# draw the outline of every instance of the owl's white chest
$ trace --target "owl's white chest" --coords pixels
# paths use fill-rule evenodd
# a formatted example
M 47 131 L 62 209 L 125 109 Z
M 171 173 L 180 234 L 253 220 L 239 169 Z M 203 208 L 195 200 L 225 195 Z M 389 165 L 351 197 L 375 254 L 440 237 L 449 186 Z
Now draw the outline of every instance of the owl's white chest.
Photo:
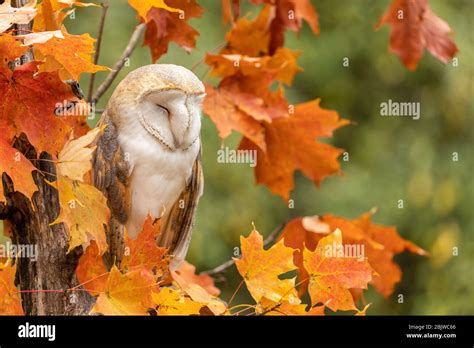
M 192 147 L 185 151 L 181 150 L 171 151 L 166 148 L 142 128 L 137 125 L 136 130 L 130 129 L 119 135 L 119 144 L 130 162 L 132 170 L 130 175 L 131 205 L 129 216 L 126 226 L 128 233 L 134 239 L 142 229 L 143 224 L 148 214 L 155 218 L 167 215 L 184 189 L 191 174 L 193 165 L 199 150 L 199 142 L 195 143 Z

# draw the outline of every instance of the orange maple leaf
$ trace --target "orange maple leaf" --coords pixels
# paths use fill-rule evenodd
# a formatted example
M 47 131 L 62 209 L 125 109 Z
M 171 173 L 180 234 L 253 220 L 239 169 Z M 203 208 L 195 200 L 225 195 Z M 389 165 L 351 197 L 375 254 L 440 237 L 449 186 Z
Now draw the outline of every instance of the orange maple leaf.
M 147 21 L 149 12 L 154 8 L 166 10 L 172 12 L 179 12 L 182 10 L 168 6 L 165 0 L 128 0 L 129 5 L 135 9 L 143 21 Z
M 260 315 L 271 316 L 294 315 L 302 316 L 303 315 L 307 315 L 306 306 L 308 305 L 300 303 L 300 301 L 296 301 L 296 303 L 291 303 L 286 300 L 276 302 L 263 297 L 257 305 L 256 309 L 256 313 Z
M 373 269 L 370 266 L 366 258 L 361 259 L 340 253 L 343 247 L 341 231 L 338 229 L 320 240 L 315 250 L 311 251 L 305 247 L 303 254 L 303 264 L 309 275 L 309 282 L 308 289 L 311 299 L 313 305 L 322 304 L 334 311 L 341 310 L 357 310 L 352 296 L 349 289 L 353 288 L 366 289 L 368 283 L 372 278 Z
M 188 283 L 192 283 L 196 284 L 200 286 L 207 291 L 211 295 L 217 296 L 222 292 L 214 285 L 214 279 L 210 276 L 206 274 L 202 274 L 196 275 L 196 267 L 188 262 L 184 261 L 181 265 L 177 270 L 173 272 L 173 276 L 178 275 Z
M 158 315 L 199 315 L 201 310 L 206 304 L 195 301 L 188 297 L 181 291 L 177 289 L 167 287 L 162 289 L 158 292 L 153 292 L 152 297 L 153 301 L 156 306 L 155 308 Z
M 186 22 L 192 18 L 199 18 L 204 11 L 195 0 L 169 0 L 168 3 L 174 8 L 178 9 L 179 12 L 172 11 L 162 8 L 154 7 L 149 10 L 146 17 L 147 26 L 145 34 L 144 45 L 149 46 L 152 54 L 152 61 L 155 62 L 164 54 L 168 51 L 169 42 L 174 42 L 188 52 L 196 46 L 196 38 L 200 34 Z
M 12 72 L 9 68 L 8 64 L 12 62 L 17 58 L 21 57 L 29 48 L 21 46 L 21 41 L 19 41 L 12 35 L 8 33 L 3 33 L 5 34 L 0 34 L 0 58 L 1 56 L 0 65 L 0 75 L 4 75 L 7 79 L 11 77 Z
M 294 188 L 294 171 L 299 170 L 318 186 L 324 177 L 338 173 L 340 168 L 337 158 L 344 151 L 328 144 L 317 142 L 315 138 L 332 136 L 334 130 L 349 123 L 349 121 L 341 119 L 336 111 L 322 109 L 319 105 L 319 99 L 296 105 L 290 117 L 276 119 L 265 125 L 265 141 L 267 149 L 266 154 L 247 138 L 243 139 L 239 147 L 242 150 L 257 150 L 257 164 L 255 171 L 257 183 L 266 185 L 273 193 L 281 196 L 284 200 L 288 200 L 290 191 Z
M 240 13 L 240 0 L 221 0 L 222 9 L 223 13 L 223 24 L 225 25 L 229 22 L 230 22 L 234 23 L 235 19 L 239 17 Z
M 21 303 L 20 293 L 15 285 L 15 281 L 16 265 L 12 267 L 8 260 L 6 264 L 0 264 L 0 315 L 24 315 Z
M 16 67 L 11 77 L 0 73 L 0 93 L 2 97 L 0 101 L 0 127 L 6 131 L 6 138 L 11 139 L 22 132 L 26 134 L 29 140 L 37 149 L 46 151 L 55 156 L 63 146 L 73 128 L 78 136 L 83 135 L 88 128 L 84 117 L 61 117 L 54 114 L 57 106 L 77 100 L 72 91 L 70 86 L 62 82 L 57 73 L 36 73 L 37 63 L 29 63 L 24 65 Z
M 257 4 L 267 3 L 267 6 L 272 5 L 271 17 L 271 21 L 269 25 L 271 35 L 269 45 L 269 52 L 271 53 L 275 52 L 278 48 L 283 46 L 285 30 L 291 30 L 299 33 L 302 27 L 303 21 L 307 22 L 314 34 L 319 34 L 319 25 L 317 12 L 311 3 L 311 0 L 281 0 L 277 1 L 271 0 L 251 0 L 252 3 Z
M 36 60 L 44 62 L 40 67 L 40 71 L 47 72 L 59 71 L 60 76 L 64 80 L 70 79 L 79 80 L 80 74 L 85 73 L 95 73 L 99 71 L 110 70 L 106 67 L 97 65 L 92 62 L 92 57 L 94 53 L 95 49 L 94 45 L 95 41 L 89 34 L 75 35 L 68 34 L 63 26 L 61 31 L 34 33 L 22 36 L 26 45 L 33 45 Z
M 8 142 L 3 139 L 4 133 L 0 127 L 0 175 L 4 172 L 9 175 L 12 180 L 14 180 L 14 190 L 24 194 L 29 198 L 31 198 L 33 194 L 37 189 L 37 188 L 33 180 L 32 173 L 36 169 L 28 159 L 16 149 L 12 147 Z M 3 185 L 0 185 L 0 201 L 5 200 L 3 190 Z
M 100 294 L 90 313 L 100 313 L 106 315 L 144 315 L 148 314 L 148 310 L 154 306 L 152 298 L 153 290 L 158 290 L 153 275 L 149 272 L 142 269 L 125 273 L 121 273 L 117 267 L 113 266 L 109 274 L 105 288 Z
M 268 48 L 270 40 L 269 23 L 271 16 L 271 7 L 265 6 L 254 21 L 246 18 L 242 18 L 238 19 L 234 27 L 226 35 L 227 44 L 224 53 L 237 53 L 252 57 L 257 57 L 269 54 Z M 253 38 L 250 41 L 249 38 Z
M 156 238 L 160 232 L 160 221 L 154 221 L 149 214 L 144 223 L 142 230 L 134 240 L 128 237 L 126 233 L 125 242 L 125 253 L 120 267 L 125 270 L 130 269 L 134 269 L 140 267 L 154 272 L 155 276 L 161 276 L 167 271 L 169 263 L 169 258 L 166 257 L 167 249 L 163 247 L 158 247 L 156 243 Z
M 352 225 L 352 228 L 346 228 L 347 233 L 344 236 L 344 243 L 358 243 L 363 242 L 365 246 L 365 252 L 371 265 L 377 273 L 373 278 L 371 282 L 378 292 L 387 297 L 393 293 L 396 284 L 400 282 L 402 274 L 400 267 L 394 262 L 393 257 L 405 250 L 418 255 L 423 256 L 427 255 L 427 252 L 413 243 L 400 237 L 397 232 L 395 227 L 388 227 L 378 224 L 371 223 L 372 212 L 369 212 L 354 220 L 347 222 Z M 332 229 L 343 224 L 345 220 L 329 215 L 323 216 L 323 221 L 329 224 Z M 363 235 L 362 239 L 360 236 L 361 232 Z
M 447 23 L 432 12 L 430 8 L 427 0 L 394 0 L 381 19 L 377 27 L 387 24 L 392 25 L 392 31 L 390 35 L 390 51 L 395 53 L 409 70 L 415 70 L 425 48 L 436 58 L 445 64 L 454 57 L 458 49 L 449 36 L 451 29 Z
M 36 17 L 33 24 L 33 31 L 38 32 L 59 30 L 62 26 L 62 24 L 66 17 L 70 15 L 74 12 L 73 6 L 82 7 L 91 7 L 89 6 L 99 7 L 99 5 L 89 2 L 85 3 L 80 1 L 68 0 L 43 0 L 37 6 L 38 15 Z
M 284 240 L 285 245 L 294 249 L 293 258 L 294 256 L 294 263 L 298 268 L 298 275 L 299 283 L 298 292 L 301 297 L 306 291 L 309 277 L 307 272 L 303 266 L 303 249 L 305 247 L 313 251 L 315 250 L 318 242 L 323 236 L 322 234 L 317 234 L 307 230 L 303 224 L 303 218 L 295 218 L 287 223 L 284 229 L 280 235 L 278 240 Z
M 223 78 L 239 74 L 246 76 L 258 75 L 263 73 L 270 74 L 273 80 L 280 81 L 291 86 L 295 74 L 303 70 L 297 63 L 297 59 L 301 55 L 301 51 L 296 51 L 286 48 L 279 48 L 273 56 L 252 57 L 239 54 L 225 53 L 228 49 L 225 49 L 218 55 L 207 54 L 205 60 L 206 64 L 210 65 L 213 69 L 210 76 L 217 76 Z M 254 77 L 259 78 L 259 76 Z
M 194 266 L 185 261 L 180 267 L 180 268 L 172 272 L 172 277 L 176 284 L 194 301 L 205 304 L 213 314 L 220 315 L 226 312 L 227 308 L 226 304 L 217 297 L 220 293 L 219 289 L 215 287 L 213 278 L 208 275 L 196 275 Z
M 269 21 L 272 15 L 272 6 L 265 6 L 255 20 L 240 18 L 226 36 L 227 44 L 217 55 L 206 54 L 205 62 L 212 67 L 211 76 L 218 76 L 223 78 L 216 89 L 207 85 L 208 97 L 204 102 L 203 109 L 215 124 L 221 138 L 225 138 L 234 130 L 238 131 L 265 152 L 267 145 L 264 138 L 265 122 L 270 123 L 276 118 L 288 117 L 288 104 L 284 96 L 283 84 L 291 85 L 295 74 L 302 70 L 297 64 L 297 59 L 301 53 L 287 48 L 279 48 L 271 56 L 268 49 Z M 250 34 L 256 40 L 247 40 Z M 278 82 L 278 89 L 274 88 L 274 82 Z
M 395 255 L 406 250 L 419 255 L 426 255 L 425 251 L 414 244 L 400 237 L 394 228 L 371 223 L 370 218 L 373 213 L 369 212 L 356 219 L 352 220 L 334 216 L 329 214 L 321 217 L 309 217 L 292 219 L 285 227 L 280 236 L 284 241 L 285 245 L 295 249 L 294 256 L 294 262 L 298 267 L 298 275 L 301 285 L 298 294 L 303 295 L 307 282 L 303 281 L 308 278 L 308 273 L 303 266 L 302 253 L 305 246 L 308 250 L 314 251 L 320 239 L 324 237 L 327 233 L 339 229 L 343 231 L 343 243 L 352 244 L 363 244 L 365 256 L 367 256 L 369 263 L 376 272 L 372 278 L 371 283 L 379 293 L 386 297 L 393 293 L 394 287 L 401 279 L 402 273 L 399 266 L 392 260 Z M 353 291 L 354 296 L 358 298 L 357 291 Z
M 50 184 L 58 189 L 61 210 L 59 216 L 50 225 L 64 223 L 68 229 L 70 238 L 68 252 L 80 245 L 89 245 L 90 241 L 95 240 L 99 249 L 101 255 L 107 250 L 107 245 L 104 227 L 109 221 L 110 213 L 107 205 L 107 201 L 102 192 L 93 186 L 83 183 L 58 175 L 57 181 Z
M 85 289 L 92 295 L 96 296 L 103 292 L 106 287 L 109 274 L 104 263 L 98 247 L 95 241 L 91 241 L 89 246 L 79 260 L 78 266 L 76 270 L 76 274 L 81 285 Z
M 159 221 L 153 222 L 152 218 L 148 216 L 141 231 L 135 240 L 130 239 L 127 234 L 125 237 L 125 249 L 123 258 L 120 266 L 122 272 L 136 271 L 140 270 L 149 272 L 156 279 L 160 278 L 168 269 L 169 259 L 166 255 L 167 249 L 156 245 L 156 237 L 160 231 L 160 225 Z M 92 240 L 79 261 L 78 267 L 76 271 L 80 283 L 93 295 L 97 295 L 104 290 L 107 280 L 110 275 L 103 261 L 103 250 L 99 250 L 96 241 Z
M 183 277 L 176 271 L 172 272 L 172 276 L 175 282 L 192 300 L 202 304 L 206 306 L 213 314 L 217 315 L 221 315 L 227 311 L 227 307 L 225 303 L 216 296 L 210 293 L 204 288 L 201 285 L 191 282 Z
M 295 287 L 295 278 L 287 279 L 281 279 L 278 277 L 297 268 L 293 263 L 293 249 L 285 246 L 282 241 L 278 242 L 268 250 L 263 250 L 263 237 L 254 229 L 247 238 L 240 236 L 242 257 L 239 259 L 234 259 L 238 270 L 244 280 L 251 295 L 257 303 L 264 297 L 271 301 L 278 302 L 282 300 L 287 300 L 291 302 L 297 302 L 298 298 Z
M 273 58 L 267 57 L 266 64 L 267 68 L 260 71 L 255 71 L 247 75 L 239 71 L 232 75 L 224 78 L 216 89 L 206 84 L 207 96 L 203 105 L 203 110 L 217 126 L 219 136 L 223 139 L 230 135 L 233 129 L 248 138 L 262 150 L 266 151 L 264 121 L 270 122 L 274 119 L 288 117 L 288 106 L 281 86 L 275 91 L 269 89 L 273 82 L 280 77 L 287 80 L 292 73 L 285 70 L 273 71 L 275 64 Z M 212 56 L 208 56 L 208 64 L 213 64 L 226 56 L 217 56 L 217 61 Z M 288 69 L 294 72 L 290 63 Z M 225 71 L 220 70 L 220 65 L 217 71 Z
M 206 84 L 206 97 L 203 104 L 203 110 L 211 119 L 216 125 L 220 137 L 223 139 L 229 136 L 234 129 L 245 136 L 262 149 L 266 150 L 264 132 L 264 128 L 259 121 L 241 109 L 234 101 L 236 99 L 242 100 L 247 96 L 244 94 L 233 94 L 225 89 L 216 89 Z M 251 97 L 252 102 L 259 98 L 257 97 Z

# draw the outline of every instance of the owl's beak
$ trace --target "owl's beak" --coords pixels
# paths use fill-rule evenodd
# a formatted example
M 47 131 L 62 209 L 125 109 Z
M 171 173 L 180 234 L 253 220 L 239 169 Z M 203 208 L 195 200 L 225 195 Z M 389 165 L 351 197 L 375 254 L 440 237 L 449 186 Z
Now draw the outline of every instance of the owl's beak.
M 181 143 L 173 133 L 173 144 L 175 148 L 175 149 L 179 149 L 181 147 L 182 143 L 182 141 Z

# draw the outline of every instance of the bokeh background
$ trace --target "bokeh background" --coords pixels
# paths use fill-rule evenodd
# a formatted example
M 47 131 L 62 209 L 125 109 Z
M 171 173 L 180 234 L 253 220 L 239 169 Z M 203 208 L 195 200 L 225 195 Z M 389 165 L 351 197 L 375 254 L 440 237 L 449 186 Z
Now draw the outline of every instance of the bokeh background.
M 320 97 L 322 107 L 337 110 L 343 118 L 351 119 L 354 123 L 337 131 L 331 143 L 346 150 L 351 160 L 341 163 L 344 175 L 326 178 L 319 189 L 297 172 L 295 189 L 290 197 L 296 202 L 293 210 L 264 186 L 256 186 L 253 171 L 247 164 L 217 164 L 217 151 L 222 145 L 215 127 L 207 116 L 203 117 L 203 160 L 205 179 L 205 192 L 201 201 L 188 259 L 200 271 L 212 268 L 230 259 L 239 243 L 239 236 L 249 234 L 253 221 L 260 233 L 267 235 L 285 220 L 298 216 L 331 214 L 354 218 L 374 207 L 378 209 L 374 222 L 396 226 L 401 235 L 429 251 L 428 259 L 404 253 L 395 258 L 403 269 L 403 278 L 391 297 L 385 300 L 372 289 L 367 292 L 366 300 L 373 303 L 367 314 L 433 314 L 437 315 L 474 314 L 474 255 L 473 128 L 473 36 L 474 2 L 470 0 L 429 0 L 433 11 L 448 22 L 455 34 L 454 40 L 459 49 L 457 66 L 443 65 L 426 52 L 416 72 L 410 72 L 399 62 L 398 57 L 388 52 L 389 26 L 375 32 L 375 26 L 389 4 L 390 0 L 313 0 L 319 15 L 321 35 L 316 38 L 306 25 L 301 34 L 287 33 L 287 47 L 303 51 L 298 63 L 305 69 L 296 78 L 292 87 L 286 89 L 288 100 L 294 104 Z M 215 82 L 207 76 L 208 68 L 202 61 L 207 51 L 214 50 L 224 43 L 227 30 L 222 24 L 220 0 L 198 0 L 205 11 L 203 18 L 189 21 L 200 33 L 195 51 L 189 54 L 173 44 L 159 62 L 179 64 L 193 69 L 200 78 L 210 83 Z M 138 20 L 134 11 L 125 0 L 111 0 L 99 63 L 111 67 L 122 53 Z M 65 21 L 69 32 L 76 34 L 88 32 L 95 37 L 101 11 L 96 8 L 77 8 L 75 19 Z M 421 117 L 418 121 L 405 117 L 380 117 L 380 103 L 388 100 L 421 102 Z M 138 47 L 131 57 L 130 66 L 123 69 L 113 87 L 131 70 L 152 62 L 148 47 Z M 233 267 L 217 285 L 223 290 L 222 299 L 229 299 L 241 279 Z M 252 18 L 258 13 L 259 8 L 243 1 L 242 15 Z M 234 134 L 223 142 L 234 149 L 239 142 L 240 134 Z M 235 302 L 252 303 L 246 290 L 240 290 Z M 84 76 L 80 83 L 87 95 L 88 77 Z M 113 88 L 101 100 L 97 108 L 103 108 Z M 343 57 L 350 58 L 350 67 L 342 67 Z M 98 73 L 96 87 L 104 78 L 107 73 Z M 404 304 L 397 303 L 397 294 L 404 294 Z M 404 209 L 397 208 L 398 199 L 404 199 Z M 459 154 L 458 162 L 452 161 L 453 151 Z M 459 256 L 453 256 L 452 247 L 459 248 Z

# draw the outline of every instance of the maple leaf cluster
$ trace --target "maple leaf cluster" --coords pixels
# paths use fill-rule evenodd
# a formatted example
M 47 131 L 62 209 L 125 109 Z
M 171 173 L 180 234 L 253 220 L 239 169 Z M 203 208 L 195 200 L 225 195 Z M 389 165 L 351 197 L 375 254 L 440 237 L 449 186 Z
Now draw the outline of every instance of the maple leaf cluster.
M 425 251 L 414 244 L 400 237 L 394 228 L 370 222 L 372 211 L 354 220 L 329 215 L 297 218 L 288 223 L 273 246 L 265 250 L 262 236 L 255 228 L 248 237 L 241 237 L 241 257 L 233 260 L 255 303 L 234 305 L 219 298 L 220 290 L 214 286 L 214 280 L 207 274 L 196 275 L 195 267 L 185 262 L 178 270 L 169 270 L 170 257 L 164 248 L 157 246 L 155 241 L 160 231 L 159 220 L 155 221 L 148 217 L 141 232 L 135 241 L 127 237 L 124 258 L 120 266 L 114 266 L 108 271 L 103 260 L 103 252 L 93 240 L 78 263 L 77 274 L 80 284 L 69 292 L 86 290 L 97 299 L 90 312 L 108 315 L 238 315 L 244 313 L 258 315 L 326 315 L 326 309 L 333 311 L 352 311 L 357 315 L 364 315 L 370 304 L 364 304 L 362 293 L 370 284 L 385 297 L 391 295 L 401 278 L 400 267 L 392 260 L 395 255 L 406 250 L 419 255 L 426 255 Z M 15 268 L 7 262 L 0 266 L 0 314 L 22 314 L 19 292 L 13 284 Z M 354 246 L 363 246 L 361 253 L 349 253 Z M 302 296 L 309 291 L 310 303 L 303 303 Z
M 200 18 L 204 11 L 195 0 L 157 0 L 128 0 L 129 4 L 137 11 L 140 21 L 146 25 L 144 45 L 149 47 L 151 52 L 153 62 L 155 62 L 168 51 L 169 42 L 174 42 L 188 52 L 196 46 L 196 39 L 199 33 L 186 22 L 192 18 Z
M 346 120 L 341 120 L 337 112 L 321 108 L 319 99 L 295 105 L 290 104 L 286 99 L 284 93 L 284 85 L 290 86 L 296 74 L 303 69 L 296 64 L 301 52 L 283 47 L 285 30 L 290 29 L 298 32 L 301 28 L 303 20 L 307 21 L 314 33 L 318 33 L 319 29 L 316 11 L 309 1 L 260 1 L 254 0 L 254 4 L 266 3 L 262 10 L 254 20 L 243 18 L 229 18 L 229 5 L 224 7 L 224 20 L 235 22 L 226 36 L 227 43 L 218 54 L 206 54 L 205 62 L 212 67 L 211 75 L 222 79 L 216 88 L 206 84 L 207 97 L 204 103 L 204 111 L 216 125 L 220 137 L 224 139 L 234 130 L 242 134 L 242 139 L 238 149 L 257 151 L 257 162 L 255 173 L 257 183 L 265 184 L 274 193 L 287 200 L 294 185 L 294 171 L 299 170 L 318 186 L 324 177 L 338 173 L 340 169 L 337 159 L 343 150 L 315 140 L 321 137 L 330 137 L 335 129 L 350 123 Z M 289 10 L 296 14 L 292 17 L 287 15 Z
M 14 180 L 15 190 L 24 194 L 30 198 L 37 189 L 31 174 L 36 169 L 32 163 L 37 158 L 26 158 L 11 145 L 16 137 L 25 134 L 29 142 L 37 149 L 36 154 L 46 150 L 53 157 L 58 169 L 55 182 L 50 183 L 58 189 L 61 208 L 60 216 L 51 224 L 64 223 L 68 226 L 71 237 L 69 251 L 75 247 L 95 239 L 102 249 L 106 248 L 104 231 L 99 227 L 107 222 L 109 214 L 106 201 L 101 192 L 91 185 L 88 173 L 91 167 L 90 161 L 95 148 L 92 144 L 101 130 L 97 129 L 88 132 L 89 128 L 86 123 L 89 109 L 65 80 L 78 80 L 81 73 L 94 73 L 108 68 L 93 63 L 94 41 L 89 34 L 75 35 L 69 34 L 62 21 L 75 10 L 72 6 L 98 6 L 92 3 L 64 0 L 44 0 L 39 4 L 32 0 L 23 7 L 13 8 L 9 0 L 0 5 L 2 14 L 0 40 L 0 94 L 2 98 L 0 102 L 0 172 L 5 172 Z M 23 35 L 18 35 L 10 28 L 12 24 L 24 24 L 34 19 L 33 32 Z M 21 66 L 21 58 L 29 50 L 36 60 Z M 0 200 L 4 200 L 3 190 L 0 186 Z
M 427 255 L 424 250 L 400 237 L 394 228 L 375 224 L 370 221 L 372 211 L 353 220 L 327 215 L 320 218 L 316 216 L 292 219 L 285 227 L 278 238 L 278 242 L 268 249 L 264 250 L 263 237 L 254 229 L 248 238 L 241 237 L 241 247 L 242 257 L 235 260 L 239 272 L 242 276 L 252 297 L 257 303 L 252 307 L 258 315 L 325 315 L 325 307 L 333 311 L 355 311 L 355 315 L 364 315 L 370 304 L 358 308 L 356 304 L 359 300 L 363 303 L 362 291 L 372 284 L 378 292 L 387 297 L 393 293 L 395 284 L 401 280 L 401 270 L 393 260 L 393 256 L 405 250 L 421 255 Z M 308 290 L 310 298 L 310 304 L 303 303 L 302 297 Z M 297 277 L 286 276 L 296 271 Z
M 98 6 L 94 4 L 67 0 L 44 0 L 39 4 L 34 0 L 30 0 L 24 7 L 16 8 L 11 6 L 11 0 L 6 0 L 0 7 L 0 96 L 0 172 L 5 173 L 13 179 L 15 190 L 30 198 L 37 189 L 31 172 L 39 171 L 34 164 L 38 158 L 27 158 L 12 146 L 15 139 L 21 135 L 25 136 L 35 149 L 35 153 L 48 152 L 52 157 L 57 169 L 54 182 L 48 183 L 59 190 L 60 214 L 51 224 L 64 223 L 68 228 L 70 236 L 69 252 L 77 246 L 87 245 L 94 240 L 103 251 L 107 248 L 103 226 L 110 219 L 105 196 L 90 183 L 91 158 L 95 148 L 93 144 L 102 129 L 89 130 L 86 121 L 89 109 L 66 80 L 78 80 L 82 73 L 94 73 L 108 68 L 93 63 L 94 41 L 89 34 L 75 35 L 69 34 L 63 23 L 66 17 L 74 12 L 74 7 Z M 33 32 L 17 36 L 13 24 L 28 24 L 34 19 Z M 8 262 L 3 265 L 2 276 L 10 279 L 12 285 L 13 265 Z M 35 60 L 22 65 L 22 58 L 27 52 L 31 53 Z M 3 190 L 0 186 L 0 202 L 5 200 Z M 17 291 L 10 296 L 18 297 Z

